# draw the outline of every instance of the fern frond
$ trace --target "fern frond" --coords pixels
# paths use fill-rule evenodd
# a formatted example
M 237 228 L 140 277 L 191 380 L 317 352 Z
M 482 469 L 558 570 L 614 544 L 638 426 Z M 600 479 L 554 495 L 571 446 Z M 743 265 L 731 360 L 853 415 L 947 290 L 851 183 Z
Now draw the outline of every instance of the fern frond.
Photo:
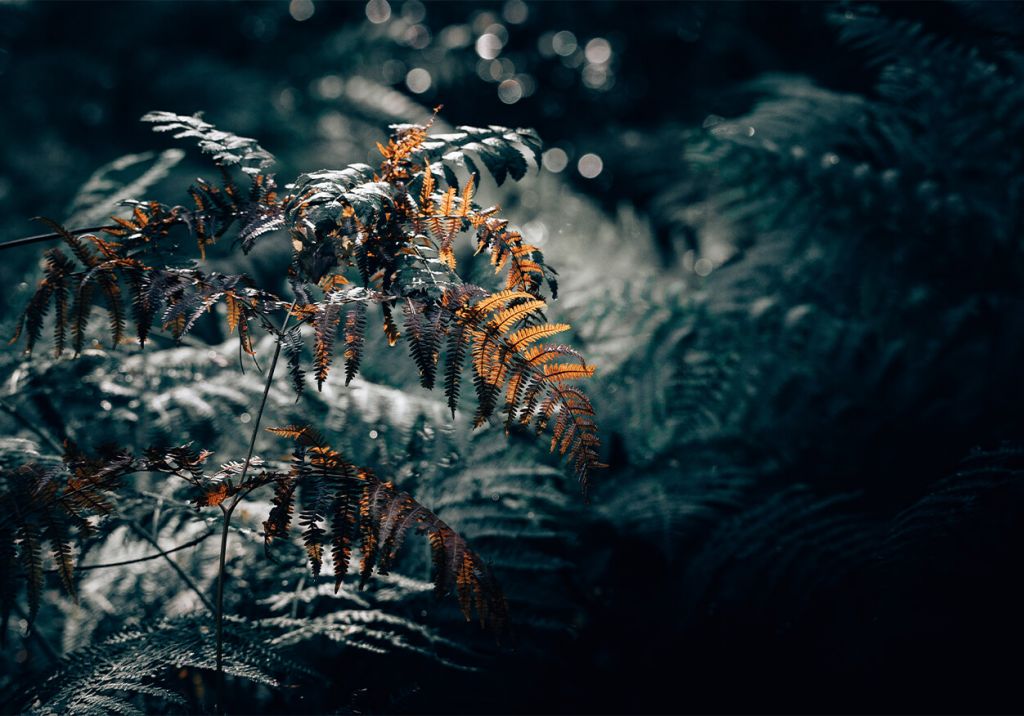
M 282 349 L 286 357 L 290 377 L 296 395 L 301 395 L 305 387 L 305 373 L 302 367 L 303 344 L 299 328 L 295 326 L 287 331 L 280 339 L 282 343 Z
M 188 703 L 181 694 L 161 684 L 165 673 L 172 668 L 176 671 L 185 668 L 215 671 L 217 658 L 213 634 L 204 616 L 192 615 L 173 619 L 163 619 L 151 624 L 126 628 L 101 642 L 69 655 L 43 683 L 28 690 L 26 702 L 43 714 L 77 713 L 101 716 L 110 714 L 143 713 L 136 697 L 146 696 L 184 708 Z M 311 670 L 281 655 L 272 643 L 271 635 L 253 624 L 236 617 L 227 617 L 224 632 L 223 670 L 226 674 L 269 687 L 279 687 L 291 681 L 306 681 L 315 675 Z
M 315 360 L 317 386 L 320 390 L 327 377 L 333 357 L 333 347 L 337 329 L 340 318 L 341 306 L 333 303 L 329 303 L 317 307 L 317 314 L 314 320 L 315 338 L 314 360 Z
M 595 368 L 586 364 L 581 355 L 569 347 L 538 342 L 569 328 L 563 324 L 532 324 L 541 314 L 546 304 L 527 292 L 507 289 L 471 302 L 452 297 L 446 303 L 454 313 L 451 330 L 457 341 L 449 347 L 450 368 L 460 364 L 465 334 L 471 356 L 478 402 L 473 422 L 475 426 L 481 425 L 496 411 L 503 391 L 505 395 L 506 427 L 534 422 L 538 433 L 550 426 L 556 431 L 550 449 L 571 456 L 577 476 L 585 493 L 592 470 L 602 466 L 598 456 L 599 443 L 593 408 L 588 398 L 578 389 L 563 383 L 592 377 Z M 457 386 L 458 373 L 449 372 L 445 386 Z M 551 363 L 559 357 L 573 357 L 578 363 Z
M 352 539 L 358 534 L 362 557 L 361 571 L 363 583 L 374 570 L 385 575 L 410 529 L 426 534 L 437 561 L 443 563 L 435 582 L 439 591 L 446 591 L 454 584 L 464 616 L 469 619 L 474 608 L 482 622 L 500 632 L 508 619 L 504 599 L 489 569 L 454 530 L 405 492 L 397 491 L 392 482 L 382 482 L 370 471 L 348 463 L 313 430 L 299 426 L 269 429 L 272 433 L 291 438 L 299 449 L 308 451 L 312 477 L 297 478 L 313 485 L 313 502 L 302 514 L 310 516 L 302 524 L 308 528 L 304 536 L 315 576 L 319 570 L 319 561 L 312 558 L 320 556 L 321 532 L 310 528 L 323 503 L 333 503 L 337 528 L 334 540 L 336 587 L 340 587 L 350 553 Z
M 24 578 L 29 607 L 29 621 L 33 621 L 40 607 L 44 581 L 44 544 L 48 542 L 56 570 L 66 591 L 73 598 L 77 598 L 74 575 L 76 554 L 73 544 L 76 538 L 88 536 L 95 528 L 91 518 L 102 518 L 114 510 L 109 496 L 120 486 L 121 477 L 137 469 L 136 462 L 127 456 L 116 455 L 106 460 L 93 461 L 69 452 L 62 465 L 46 466 L 38 462 L 0 468 L 0 538 L 5 542 L 0 547 L 0 554 L 8 568 L 0 579 L 3 609 L 0 619 L 6 624 L 16 591 L 16 580 Z M 21 574 L 12 566 L 19 563 Z
M 517 352 L 533 343 L 546 339 L 568 330 L 571 328 L 568 324 L 560 323 L 556 324 L 544 324 L 533 326 L 529 326 L 514 332 L 508 335 L 507 341 L 512 350 Z
M 528 167 L 527 156 L 538 164 L 542 145 L 539 137 L 534 131 L 525 129 L 512 129 L 496 126 L 485 128 L 459 126 L 454 133 L 432 135 L 423 138 L 412 153 L 417 154 L 428 153 L 441 156 L 443 162 L 450 165 L 467 167 L 478 182 L 480 172 L 472 158 L 478 157 L 499 186 L 509 177 L 517 181 L 525 177 Z
M 409 345 L 410 355 L 419 369 L 421 385 L 428 390 L 433 389 L 442 338 L 446 328 L 444 318 L 447 314 L 437 306 L 429 305 L 425 307 L 417 306 L 410 298 L 402 305 L 405 322 L 405 336 Z
M 447 400 L 447 404 L 454 418 L 458 404 L 461 387 L 461 377 L 471 336 L 467 325 L 456 321 L 449 331 L 446 349 L 445 378 L 444 390 Z
M 365 336 L 366 318 L 366 303 L 356 303 L 345 313 L 344 333 L 345 353 L 344 351 L 346 386 L 350 383 L 358 372 L 361 360 Z
M 26 585 L 29 608 L 28 614 L 30 622 L 34 621 L 41 604 L 41 596 L 44 584 L 41 536 L 38 525 L 33 522 L 23 522 L 18 527 L 19 552 L 22 568 L 26 576 Z
M 156 132 L 175 132 L 174 138 L 193 138 L 204 153 L 211 154 L 214 162 L 221 166 L 240 166 L 241 170 L 248 174 L 260 174 L 275 161 L 274 157 L 259 145 L 255 139 L 243 137 L 217 129 L 214 125 L 203 121 L 199 115 L 186 116 L 164 111 L 154 111 L 142 116 L 141 121 L 152 123 Z
M 274 539 L 288 534 L 293 516 L 295 492 L 297 482 L 294 475 L 286 479 L 279 480 L 275 485 L 275 491 L 272 500 L 272 508 L 267 519 L 263 523 L 265 544 L 268 549 L 270 544 Z
M 689 564 L 687 577 L 691 618 L 700 619 L 711 610 L 727 615 L 754 595 L 761 609 L 779 610 L 781 619 L 792 619 L 813 604 L 816 597 L 840 582 L 843 577 L 869 560 L 877 544 L 876 526 L 854 508 L 855 496 L 842 495 L 825 498 L 816 497 L 800 485 L 775 493 L 721 523 Z
M 54 512 L 47 512 L 43 514 L 44 524 L 44 536 L 50 544 L 52 557 L 63 586 L 66 592 L 77 604 L 78 598 L 74 576 L 74 569 L 75 565 L 74 550 L 71 544 L 68 526 L 61 514 Z

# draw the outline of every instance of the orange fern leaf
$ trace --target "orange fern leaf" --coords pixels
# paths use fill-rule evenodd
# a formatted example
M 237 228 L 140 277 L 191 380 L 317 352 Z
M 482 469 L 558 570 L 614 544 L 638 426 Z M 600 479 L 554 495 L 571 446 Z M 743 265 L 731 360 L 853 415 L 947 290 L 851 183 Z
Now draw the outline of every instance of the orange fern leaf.
M 308 466 L 292 472 L 291 478 L 279 482 L 275 494 L 275 506 L 267 522 L 268 541 L 287 532 L 290 521 L 290 505 L 297 481 L 308 481 L 317 487 L 313 492 L 319 495 L 329 494 L 329 502 L 335 506 L 330 523 L 336 586 L 341 584 L 356 540 L 362 553 L 360 566 L 361 580 L 364 584 L 374 570 L 385 575 L 395 560 L 407 534 L 413 532 L 426 534 L 431 550 L 435 590 L 439 595 L 454 590 L 466 620 L 470 619 L 474 609 L 482 622 L 500 633 L 507 623 L 507 607 L 502 593 L 488 567 L 457 532 L 407 493 L 397 490 L 392 482 L 379 480 L 372 472 L 349 463 L 325 443 L 322 436 L 304 425 L 267 429 L 272 433 L 294 440 L 297 454 L 308 456 Z M 320 515 L 315 505 L 308 505 L 301 512 L 308 559 L 316 575 L 322 562 L 325 533 L 318 525 Z

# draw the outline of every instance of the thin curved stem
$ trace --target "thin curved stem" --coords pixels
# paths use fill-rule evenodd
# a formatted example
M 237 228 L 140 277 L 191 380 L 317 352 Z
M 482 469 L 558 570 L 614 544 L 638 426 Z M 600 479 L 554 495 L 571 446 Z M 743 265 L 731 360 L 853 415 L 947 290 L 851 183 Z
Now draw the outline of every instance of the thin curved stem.
M 20 238 L 0 243 L 0 250 L 19 247 L 21 246 L 56 240 L 63 237 L 60 233 L 49 233 Z M 75 235 L 117 228 L 116 225 L 108 225 L 99 226 L 78 228 L 68 232 Z
M 184 550 L 197 545 L 203 542 L 214 534 L 214 530 L 210 530 L 198 537 L 169 549 L 152 554 L 137 558 L 113 562 L 100 563 L 84 565 L 79 565 L 75 567 L 75 571 L 102 569 L 129 565 L 157 559 L 176 552 Z M 51 568 L 46 571 L 53 574 L 58 571 L 56 568 Z
M 184 583 L 199 597 L 202 602 L 211 613 L 214 611 L 213 605 L 183 569 L 170 557 L 168 552 L 163 550 L 155 539 L 137 524 L 133 522 L 127 522 L 129 528 L 159 551 L 159 556 L 164 558 Z
M 246 475 L 249 469 L 261 421 L 265 408 L 273 378 L 281 351 L 281 341 L 295 307 L 294 301 L 286 314 L 281 327 L 277 333 L 277 339 L 274 352 L 265 383 L 264 390 L 252 433 L 247 456 L 239 480 L 240 485 L 244 484 Z
M 230 528 L 230 519 L 237 501 L 228 508 L 221 508 L 223 513 L 223 525 L 220 546 L 215 612 L 216 618 L 216 666 L 221 682 L 223 679 L 223 603 L 226 566 L 226 553 Z
M 223 667 L 223 620 L 224 614 L 223 603 L 226 568 L 226 553 L 230 528 L 230 521 L 233 510 L 238 503 L 236 498 L 228 508 L 220 505 L 223 515 L 223 526 L 221 536 L 219 559 L 215 614 L 216 624 L 216 674 L 217 696 L 217 711 L 222 714 L 226 713 L 226 698 Z
M 220 707 L 223 711 L 224 694 L 223 681 L 223 627 L 224 615 L 223 602 L 226 571 L 226 555 L 231 516 L 234 510 L 246 493 L 239 492 L 233 499 L 228 507 L 220 506 L 224 517 L 221 539 L 215 612 L 216 622 L 216 664 L 220 696 Z M 287 312 L 280 328 L 277 332 L 277 339 L 273 356 L 267 375 L 262 397 L 253 428 L 247 456 L 239 480 L 239 487 L 245 484 L 245 480 L 251 461 L 262 418 L 281 351 L 281 340 L 289 322 L 295 306 L 294 301 Z

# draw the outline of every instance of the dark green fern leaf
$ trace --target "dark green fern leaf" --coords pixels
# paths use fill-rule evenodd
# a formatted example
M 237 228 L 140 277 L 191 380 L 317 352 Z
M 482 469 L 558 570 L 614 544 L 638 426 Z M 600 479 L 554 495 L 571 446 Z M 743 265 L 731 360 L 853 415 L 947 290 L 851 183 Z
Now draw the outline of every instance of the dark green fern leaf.
M 345 385 L 349 385 L 358 372 L 361 360 L 365 337 L 366 319 L 366 303 L 358 302 L 346 311 L 344 321 L 343 334 L 345 346 L 344 358 L 345 362 Z
M 297 395 L 301 396 L 305 387 L 305 372 L 302 367 L 303 345 L 299 327 L 295 326 L 289 329 L 280 339 L 287 363 L 292 385 Z

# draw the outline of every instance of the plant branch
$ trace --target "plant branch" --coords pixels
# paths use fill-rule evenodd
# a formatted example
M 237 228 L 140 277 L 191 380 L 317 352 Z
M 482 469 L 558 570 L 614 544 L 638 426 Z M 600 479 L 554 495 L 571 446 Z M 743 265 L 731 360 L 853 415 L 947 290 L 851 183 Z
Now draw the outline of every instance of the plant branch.
M 60 239 L 62 238 L 62 234 L 58 233 L 49 233 L 20 238 L 0 243 L 0 250 L 12 248 Z M 78 228 L 78 229 L 69 230 L 68 233 L 75 235 L 100 231 L 107 229 L 117 228 L 116 225 L 107 224 L 99 226 Z
M 224 516 L 223 528 L 221 538 L 216 600 L 216 663 L 222 702 L 223 702 L 223 621 L 224 615 L 223 602 L 226 567 L 226 553 L 231 515 L 244 495 L 241 491 L 232 501 L 228 507 L 220 506 Z M 280 329 L 277 333 L 277 339 L 273 356 L 268 372 L 260 405 L 254 424 L 247 456 L 239 480 L 239 486 L 245 485 L 245 480 L 251 461 L 262 418 L 281 351 L 281 339 L 287 327 L 296 303 L 294 301 L 286 313 Z
M 143 539 L 151 544 L 168 563 L 174 570 L 181 580 L 195 593 L 210 612 L 214 612 L 214 606 L 198 587 L 191 578 L 170 556 L 168 552 L 162 549 L 157 541 L 136 523 L 132 522 L 126 522 L 130 529 Z
M 239 481 L 240 485 L 244 484 L 246 475 L 249 468 L 260 426 L 272 382 L 272 380 L 281 351 L 281 340 L 286 330 L 296 304 L 294 301 L 287 312 L 280 328 L 277 332 L 277 340 L 275 344 L 275 349 L 269 369 L 259 409 L 254 424 L 247 455 Z M 239 497 L 235 502 L 237 504 Z
M 74 568 L 77 570 L 89 570 L 110 568 L 129 565 L 157 559 L 176 552 L 184 550 L 197 545 L 203 542 L 215 533 L 215 530 L 210 530 L 200 536 L 172 548 L 148 555 L 142 557 L 119 561 L 84 565 L 79 565 Z M 53 568 L 46 570 L 51 573 L 55 573 L 59 570 Z

